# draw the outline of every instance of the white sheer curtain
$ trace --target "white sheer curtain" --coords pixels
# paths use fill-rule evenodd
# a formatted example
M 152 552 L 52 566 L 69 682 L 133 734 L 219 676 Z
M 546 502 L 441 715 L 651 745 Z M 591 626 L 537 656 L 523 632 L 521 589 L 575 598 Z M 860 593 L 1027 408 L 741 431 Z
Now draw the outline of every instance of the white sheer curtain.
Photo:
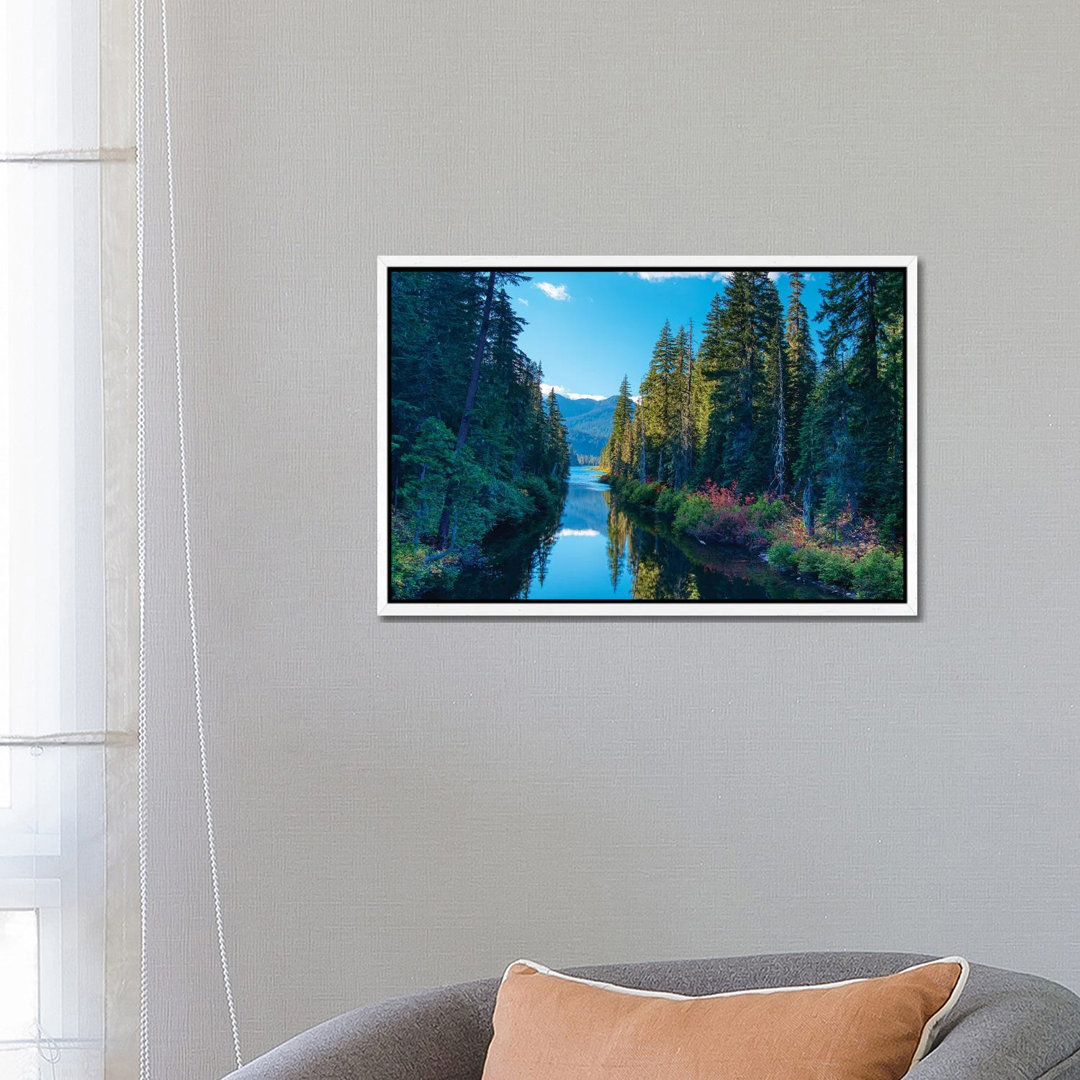
M 106 845 L 106 771 L 119 781 L 131 767 L 124 737 L 106 729 L 130 729 L 123 686 L 106 690 L 106 651 L 129 653 L 126 607 L 107 617 L 107 592 L 119 596 L 129 567 L 122 542 L 106 541 L 106 488 L 117 486 L 134 432 L 110 437 L 112 461 L 107 462 L 103 415 L 124 401 L 124 340 L 129 331 L 123 262 L 127 162 L 122 145 L 107 145 L 103 127 L 122 134 L 124 103 L 103 100 L 110 87 L 124 83 L 100 68 L 102 52 L 123 24 L 106 0 L 6 0 L 0 19 L 4 65 L 0 111 L 0 338 L 4 360 L 0 386 L 0 680 L 0 1003 L 0 1080 L 94 1078 L 105 1076 L 107 985 L 131 973 L 129 934 L 106 933 L 106 901 L 112 891 L 117 914 L 130 908 L 130 855 L 122 852 L 131 799 L 110 797 L 118 845 Z

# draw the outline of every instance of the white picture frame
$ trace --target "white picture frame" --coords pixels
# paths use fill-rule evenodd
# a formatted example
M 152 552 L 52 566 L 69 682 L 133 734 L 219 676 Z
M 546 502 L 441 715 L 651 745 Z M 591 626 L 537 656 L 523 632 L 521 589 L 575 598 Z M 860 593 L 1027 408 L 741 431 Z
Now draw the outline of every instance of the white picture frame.
M 915 617 L 918 613 L 917 352 L 917 258 L 913 256 L 796 256 L 626 257 L 430 256 L 379 256 L 377 280 L 377 497 L 378 501 L 377 576 L 377 614 L 382 617 L 610 618 L 763 617 Z M 433 269 L 500 270 L 550 274 L 559 271 L 607 271 L 700 274 L 745 269 L 831 273 L 846 269 L 898 269 L 904 271 L 904 444 L 905 450 L 904 599 L 884 601 L 850 598 L 810 601 L 613 600 L 600 598 L 586 600 L 502 599 L 495 602 L 409 599 L 393 596 L 390 577 L 391 493 L 389 483 L 390 400 L 389 281 L 392 271 Z

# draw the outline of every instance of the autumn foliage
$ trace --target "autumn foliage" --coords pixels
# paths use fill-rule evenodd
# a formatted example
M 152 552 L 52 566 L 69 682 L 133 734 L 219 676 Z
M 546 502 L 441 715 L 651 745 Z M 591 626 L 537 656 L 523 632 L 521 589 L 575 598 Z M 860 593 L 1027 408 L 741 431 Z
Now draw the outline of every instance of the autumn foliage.
M 697 491 L 680 491 L 658 483 L 641 484 L 631 479 L 608 477 L 617 498 L 640 511 L 671 519 L 672 529 L 705 544 L 729 544 L 767 553 L 768 562 L 779 570 L 814 579 L 859 599 L 902 600 L 904 592 L 903 556 L 900 551 L 889 551 L 881 543 L 877 524 L 870 517 L 857 517 L 848 505 L 831 521 L 817 521 L 812 537 L 794 501 L 780 497 L 740 493 L 734 483 L 722 487 L 708 478 Z

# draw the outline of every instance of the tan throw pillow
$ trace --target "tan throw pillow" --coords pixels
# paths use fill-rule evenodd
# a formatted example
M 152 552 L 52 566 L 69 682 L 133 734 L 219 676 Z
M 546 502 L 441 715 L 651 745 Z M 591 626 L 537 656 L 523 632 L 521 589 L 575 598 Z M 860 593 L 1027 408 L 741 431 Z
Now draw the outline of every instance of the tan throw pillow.
M 510 965 L 499 988 L 494 1015 L 494 1033 L 482 1080 L 897 1080 L 928 1052 L 935 1029 L 953 1007 L 968 977 L 967 961 L 954 957 L 919 965 L 889 976 L 815 986 L 743 991 L 695 998 L 623 988 L 567 976 L 524 960 Z

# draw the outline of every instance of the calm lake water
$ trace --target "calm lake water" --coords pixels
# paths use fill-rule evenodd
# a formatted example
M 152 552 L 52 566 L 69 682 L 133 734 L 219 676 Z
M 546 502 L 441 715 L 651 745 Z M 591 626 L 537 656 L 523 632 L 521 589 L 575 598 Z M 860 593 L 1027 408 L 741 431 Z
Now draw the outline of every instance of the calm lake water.
M 837 599 L 826 590 L 775 571 L 757 555 L 737 547 L 704 546 L 689 538 L 674 535 L 650 518 L 633 518 L 613 506 L 610 491 L 591 467 L 571 467 L 566 499 L 559 519 L 543 529 L 492 538 L 485 547 L 488 563 L 482 571 L 463 571 L 454 590 L 453 599 L 494 600 L 504 599 L 557 600 L 674 600 L 678 599 L 776 601 Z

